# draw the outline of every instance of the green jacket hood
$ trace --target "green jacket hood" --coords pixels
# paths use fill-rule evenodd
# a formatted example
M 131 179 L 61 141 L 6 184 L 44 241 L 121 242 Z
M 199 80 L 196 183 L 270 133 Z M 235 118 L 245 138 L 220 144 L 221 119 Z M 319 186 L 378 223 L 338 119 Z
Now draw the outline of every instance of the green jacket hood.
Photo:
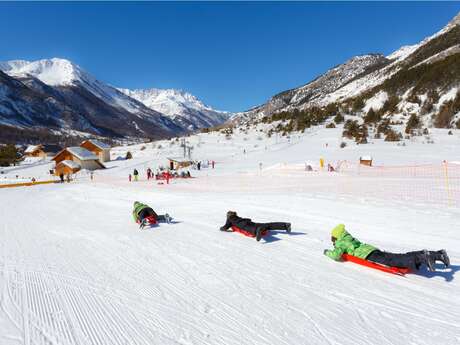
M 337 226 L 333 228 L 331 232 L 331 236 L 337 239 L 340 239 L 346 236 L 348 233 L 345 229 L 345 225 L 343 224 L 338 224 Z

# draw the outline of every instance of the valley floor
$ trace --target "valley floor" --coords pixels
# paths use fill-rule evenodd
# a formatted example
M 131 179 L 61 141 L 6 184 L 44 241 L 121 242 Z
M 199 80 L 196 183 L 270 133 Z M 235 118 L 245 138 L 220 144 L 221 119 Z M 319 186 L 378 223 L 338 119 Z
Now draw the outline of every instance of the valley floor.
M 459 288 L 460 236 L 457 230 L 458 210 L 424 209 L 389 205 L 381 202 L 294 193 L 284 194 L 277 188 L 262 188 L 252 193 L 237 192 L 227 193 L 209 185 L 205 178 L 164 186 L 140 182 L 136 185 L 99 183 L 81 183 L 2 191 L 2 218 L 0 257 L 1 308 L 0 319 L 5 326 L 0 333 L 0 344 L 378 344 L 457 344 L 460 340 L 460 302 L 455 296 Z M 452 268 L 434 273 L 425 272 L 399 277 L 345 263 L 336 263 L 321 254 L 329 245 L 329 230 L 342 221 L 355 236 L 387 250 L 402 251 L 424 248 L 446 248 L 452 257 Z M 293 233 L 276 232 L 260 242 L 237 234 L 219 232 L 229 208 L 261 221 L 292 221 Z M 130 211 L 134 199 L 152 204 L 160 212 L 169 212 L 177 222 L 142 231 L 132 221 Z M 189 183 L 203 186 L 199 192 L 187 188 Z
M 334 180 L 318 173 L 308 176 L 276 169 L 259 171 L 256 164 L 263 154 L 256 155 L 249 170 L 250 163 L 237 157 L 220 159 L 216 169 L 192 173 L 197 178 L 174 180 L 169 186 L 150 181 L 128 182 L 126 175 L 134 167 L 143 167 L 154 163 L 139 152 L 134 160 L 114 162 L 93 181 L 83 178 L 72 183 L 0 190 L 0 344 L 136 344 L 288 345 L 295 344 L 354 345 L 381 344 L 454 345 L 460 343 L 460 301 L 457 297 L 460 286 L 460 235 L 458 228 L 459 208 L 356 194 L 336 194 Z M 451 257 L 452 267 L 431 273 L 424 268 L 420 272 L 402 277 L 388 274 L 348 263 L 334 262 L 323 255 L 323 250 L 330 247 L 330 229 L 342 222 L 355 237 L 389 251 L 399 252 L 421 249 L 446 249 Z M 229 209 L 258 221 L 292 221 L 292 233 L 274 232 L 259 242 L 239 234 L 218 231 Z M 175 220 L 141 232 L 130 216 L 135 199 L 149 204 L 159 213 L 169 213 Z M 296 155 L 284 150 L 265 153 L 273 157 L 266 165 L 287 159 L 294 163 Z

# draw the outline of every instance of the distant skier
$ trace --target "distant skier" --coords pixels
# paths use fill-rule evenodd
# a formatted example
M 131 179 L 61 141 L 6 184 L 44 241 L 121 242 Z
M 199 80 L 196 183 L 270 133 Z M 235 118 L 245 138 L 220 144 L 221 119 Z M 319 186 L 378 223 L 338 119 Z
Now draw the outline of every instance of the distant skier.
M 133 206 L 134 208 L 132 213 L 134 221 L 140 224 L 141 230 L 148 222 L 147 218 L 152 217 L 157 222 L 163 222 L 170 223 L 171 217 L 167 213 L 164 215 L 158 215 L 152 208 L 145 204 L 135 201 Z
M 151 180 L 150 179 L 152 176 L 152 172 L 151 168 L 148 168 L 147 171 L 147 180 Z
M 234 226 L 255 236 L 257 241 L 260 241 L 264 231 L 267 230 L 286 230 L 287 234 L 291 232 L 291 224 L 283 222 L 259 223 L 252 222 L 252 220 L 248 218 L 242 218 L 238 216 L 236 212 L 232 211 L 227 211 L 227 219 L 225 225 L 220 228 L 221 231 L 229 231 L 230 228 Z
M 133 173 L 134 179 L 134 181 L 138 181 L 138 177 L 139 173 L 138 173 L 137 169 L 134 169 Z
M 324 250 L 325 255 L 338 262 L 344 253 L 373 262 L 388 266 L 402 268 L 408 268 L 412 270 L 419 270 L 422 264 L 426 265 L 430 271 L 435 272 L 435 262 L 440 261 L 448 268 L 450 264 L 450 260 L 445 250 L 433 251 L 424 250 L 398 254 L 382 251 L 371 245 L 363 243 L 351 236 L 345 229 L 345 224 L 339 224 L 331 231 L 331 240 L 334 246 L 334 250 Z
M 197 164 L 197 170 L 201 170 L 201 163 L 200 160 Z

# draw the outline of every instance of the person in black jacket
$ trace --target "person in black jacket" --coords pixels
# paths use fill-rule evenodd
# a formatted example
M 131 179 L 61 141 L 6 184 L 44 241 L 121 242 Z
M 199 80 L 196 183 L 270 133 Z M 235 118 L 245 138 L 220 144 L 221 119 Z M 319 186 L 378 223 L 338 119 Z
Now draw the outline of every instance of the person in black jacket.
M 248 218 L 242 218 L 238 216 L 236 212 L 232 211 L 227 211 L 227 219 L 225 225 L 220 228 L 221 231 L 228 231 L 233 226 L 245 231 L 249 232 L 255 236 L 257 241 L 260 241 L 264 231 L 267 230 L 286 230 L 287 234 L 291 232 L 291 224 L 283 222 L 259 223 L 252 222 L 252 220 Z

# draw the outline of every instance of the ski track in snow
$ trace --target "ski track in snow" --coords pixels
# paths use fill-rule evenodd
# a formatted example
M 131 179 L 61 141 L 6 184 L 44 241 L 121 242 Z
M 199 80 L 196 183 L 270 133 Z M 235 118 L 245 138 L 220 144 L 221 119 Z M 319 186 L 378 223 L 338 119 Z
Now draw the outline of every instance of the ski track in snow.
M 460 235 L 457 230 L 458 209 L 394 200 L 377 199 L 372 196 L 336 195 L 334 181 L 320 176 L 300 177 L 294 172 L 255 171 L 258 159 L 298 159 L 297 154 L 306 148 L 303 142 L 287 142 L 271 146 L 268 152 L 248 151 L 248 155 L 222 159 L 230 171 L 215 170 L 198 173 L 196 179 L 174 181 L 168 186 L 145 181 L 130 184 L 125 176 L 135 167 L 144 172 L 145 167 L 158 165 L 162 157 L 155 154 L 112 163 L 111 168 L 97 175 L 93 182 L 83 179 L 71 184 L 34 186 L 0 191 L 1 208 L 0 243 L 0 345 L 146 344 L 273 345 L 305 344 L 322 345 L 412 344 L 423 345 L 457 345 L 460 341 L 460 301 L 456 296 L 459 289 Z M 348 263 L 337 263 L 322 255 L 323 249 L 330 247 L 330 228 L 341 222 L 345 223 L 352 234 L 385 250 L 399 252 L 425 248 L 434 249 L 446 248 L 451 257 L 452 269 L 441 269 L 436 273 L 424 271 L 399 277 Z M 276 230 L 259 242 L 238 234 L 218 231 L 229 208 L 258 221 L 290 221 L 294 225 L 291 235 Z M 153 206 L 158 213 L 171 213 L 175 222 L 140 231 L 130 216 L 133 200 L 140 200 Z M 320 141 L 322 133 L 309 133 Z
M 329 246 L 326 240 L 329 227 L 320 226 L 329 211 L 314 207 L 315 202 L 324 202 L 306 197 L 303 204 L 312 212 L 301 213 L 302 205 L 292 207 L 292 211 L 276 211 L 275 206 L 287 197 L 276 200 L 272 194 L 247 197 L 237 193 L 222 200 L 210 200 L 210 193 L 197 194 L 184 192 L 176 196 L 163 191 L 147 192 L 139 184 L 135 191 L 102 183 L 90 185 L 78 184 L 61 186 L 44 186 L 25 190 L 26 194 L 11 190 L 6 191 L 9 201 L 1 213 L 5 222 L 2 235 L 2 314 L 15 325 L 16 333 L 7 336 L 18 339 L 20 344 L 290 344 L 297 343 L 320 344 L 367 344 L 377 337 L 380 344 L 404 344 L 411 339 L 418 344 L 434 344 L 441 336 L 443 344 L 455 344 L 460 328 L 456 322 L 460 314 L 459 303 L 449 295 L 459 287 L 455 279 L 448 283 L 441 279 L 429 279 L 415 275 L 395 277 L 348 264 L 335 263 L 321 255 L 321 249 Z M 229 203 L 264 218 L 275 217 L 296 219 L 292 236 L 278 231 L 267 241 L 257 242 L 241 235 L 217 231 L 224 221 L 225 208 Z M 178 223 L 160 226 L 140 232 L 130 218 L 129 201 L 134 198 L 143 198 L 154 203 L 157 198 L 163 200 L 161 208 L 172 212 Z M 7 217 L 15 213 L 16 204 L 34 217 Z M 352 334 L 360 334 L 361 340 L 343 333 L 343 329 L 349 329 Z M 376 224 L 384 222 L 386 217 L 376 215 Z M 203 218 L 203 209 L 212 211 Z M 389 331 L 382 332 L 382 322 Z M 269 199 L 264 207 L 262 199 Z M 37 202 L 41 197 L 48 202 Z M 348 208 L 359 210 L 357 205 Z

